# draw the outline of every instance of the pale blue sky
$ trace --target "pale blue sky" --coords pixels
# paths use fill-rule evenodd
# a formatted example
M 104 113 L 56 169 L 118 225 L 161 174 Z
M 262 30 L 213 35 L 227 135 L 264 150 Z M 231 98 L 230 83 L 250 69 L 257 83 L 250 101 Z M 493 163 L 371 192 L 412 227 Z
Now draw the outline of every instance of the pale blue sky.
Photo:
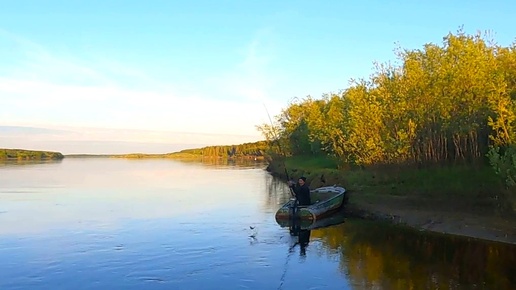
M 64 130 L 74 134 L 29 134 L 25 131 L 4 133 L 0 129 L 0 147 L 11 147 L 55 150 L 67 153 L 113 153 L 131 151 L 167 152 L 177 150 L 169 144 L 200 145 L 238 143 L 262 139 L 254 126 L 268 121 L 263 103 L 274 116 L 295 97 L 316 96 L 346 88 L 350 78 L 367 77 L 372 71 L 373 61 L 386 62 L 394 59 L 393 50 L 397 43 L 404 48 L 421 48 L 426 42 L 440 43 L 443 36 L 463 26 L 466 33 L 489 30 L 500 45 L 508 46 L 515 40 L 513 13 L 516 8 L 512 1 L 231 1 L 27 1 L 0 1 L 0 126 L 23 126 Z M 121 149 L 119 142 L 134 143 L 136 147 Z

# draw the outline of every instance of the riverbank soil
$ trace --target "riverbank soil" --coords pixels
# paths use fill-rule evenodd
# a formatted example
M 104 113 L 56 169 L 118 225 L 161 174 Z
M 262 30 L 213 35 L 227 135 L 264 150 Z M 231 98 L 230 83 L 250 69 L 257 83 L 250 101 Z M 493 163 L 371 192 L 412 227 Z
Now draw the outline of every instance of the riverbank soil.
M 273 174 L 285 179 L 287 174 L 293 179 L 303 176 L 307 177 L 311 188 L 335 184 L 345 187 L 348 193 L 347 213 L 351 216 L 369 219 L 387 220 L 393 223 L 403 224 L 422 230 L 459 235 L 482 239 L 516 244 L 516 216 L 514 208 L 513 194 L 505 190 L 500 180 L 488 166 L 455 166 L 428 168 L 405 168 L 340 169 L 330 160 L 296 157 L 270 162 L 267 170 Z
M 488 240 L 512 243 L 516 243 L 516 220 L 515 216 L 495 214 L 488 211 L 484 212 L 478 207 L 476 212 L 473 210 L 469 210 L 459 204 L 459 201 L 448 203 L 445 201 L 431 201 L 420 197 L 412 198 L 385 195 L 387 196 L 369 195 L 362 192 L 350 192 L 349 197 L 349 202 L 346 206 L 346 211 L 349 215 L 362 218 L 373 219 L 388 220 L 397 224 L 404 224 L 422 230 L 459 235 Z

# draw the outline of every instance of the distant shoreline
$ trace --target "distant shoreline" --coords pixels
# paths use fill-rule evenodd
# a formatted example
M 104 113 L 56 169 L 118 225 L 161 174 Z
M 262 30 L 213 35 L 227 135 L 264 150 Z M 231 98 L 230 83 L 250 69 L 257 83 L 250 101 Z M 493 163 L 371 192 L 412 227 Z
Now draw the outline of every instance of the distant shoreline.
M 60 160 L 64 158 L 63 154 L 59 152 L 49 151 L 39 151 L 35 150 L 17 149 L 0 149 L 0 160 Z
M 115 158 L 138 159 L 157 159 L 161 158 L 168 159 L 246 159 L 265 160 L 265 157 L 261 156 L 210 156 L 193 154 L 189 154 L 174 152 L 175 153 L 159 154 L 146 154 L 142 153 L 120 154 L 67 154 L 63 156 L 66 158 Z
M 175 152 L 158 154 L 140 153 L 114 154 L 63 154 L 60 152 L 45 151 L 21 149 L 4 149 L 0 148 L 0 160 L 41 160 L 52 159 L 75 158 L 116 158 L 139 159 L 149 158 L 150 159 L 162 158 L 183 159 L 199 159 L 210 158 L 233 159 L 244 159 L 265 160 L 264 153 L 267 147 L 267 141 L 257 141 L 257 142 L 238 144 L 240 145 L 217 145 L 200 148 L 185 149 L 180 151 Z

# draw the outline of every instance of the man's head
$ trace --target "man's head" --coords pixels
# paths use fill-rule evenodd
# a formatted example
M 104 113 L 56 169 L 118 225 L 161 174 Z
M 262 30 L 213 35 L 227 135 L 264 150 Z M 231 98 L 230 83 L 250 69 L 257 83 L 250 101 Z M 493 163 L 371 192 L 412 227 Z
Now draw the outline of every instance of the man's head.
M 298 180 L 298 181 L 301 186 L 305 184 L 306 180 L 306 177 L 300 177 Z

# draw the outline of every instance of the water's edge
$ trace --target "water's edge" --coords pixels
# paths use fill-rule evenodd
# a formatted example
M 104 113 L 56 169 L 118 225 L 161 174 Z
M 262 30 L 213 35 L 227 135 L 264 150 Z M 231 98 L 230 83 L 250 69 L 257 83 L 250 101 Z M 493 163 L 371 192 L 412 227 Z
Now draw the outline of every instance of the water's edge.
M 347 216 L 355 218 L 388 222 L 394 224 L 408 226 L 418 230 L 455 235 L 512 244 L 516 244 L 516 225 L 510 221 L 502 218 L 485 217 L 478 215 L 466 214 L 458 216 L 449 214 L 438 209 L 432 210 L 411 209 L 400 204 L 395 207 L 391 207 L 381 204 L 382 199 L 377 203 L 354 198 L 354 195 L 359 194 L 355 192 L 348 192 L 348 201 L 345 205 L 343 210 Z M 266 169 L 271 175 L 286 180 L 287 177 L 283 169 L 278 166 L 268 166 Z M 338 180 L 327 180 L 328 183 L 344 185 Z M 309 173 L 312 175 L 319 175 L 316 169 Z M 288 168 L 294 172 L 301 172 L 304 170 Z M 318 184 L 316 180 L 311 186 L 317 188 Z

